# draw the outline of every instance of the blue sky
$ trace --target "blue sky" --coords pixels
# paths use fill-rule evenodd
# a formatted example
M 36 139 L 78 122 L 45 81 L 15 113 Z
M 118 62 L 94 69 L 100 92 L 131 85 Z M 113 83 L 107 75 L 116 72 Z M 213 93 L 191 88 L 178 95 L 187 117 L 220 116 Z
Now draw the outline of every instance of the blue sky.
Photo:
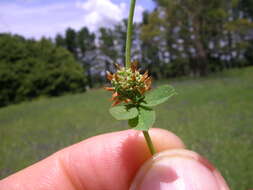
M 0 32 L 8 32 L 22 35 L 26 37 L 40 38 L 41 36 L 54 37 L 56 33 L 63 33 L 67 27 L 71 27 L 77 30 L 86 25 L 90 30 L 95 32 L 100 26 L 111 26 L 114 24 L 127 17 L 130 0 L 0 0 Z M 137 0 L 135 19 L 136 22 L 142 21 L 141 20 L 143 10 L 152 10 L 154 6 L 152 0 Z

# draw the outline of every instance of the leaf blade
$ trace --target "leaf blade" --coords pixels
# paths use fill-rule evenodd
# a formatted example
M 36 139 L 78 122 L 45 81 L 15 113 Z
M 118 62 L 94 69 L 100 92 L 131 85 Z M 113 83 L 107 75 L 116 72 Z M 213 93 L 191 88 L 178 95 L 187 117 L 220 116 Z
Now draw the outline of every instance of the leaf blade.
M 159 87 L 156 89 L 155 89 L 146 95 L 145 99 L 143 100 L 146 102 L 141 104 L 144 106 L 151 107 L 156 106 L 163 103 L 168 100 L 168 99 L 176 94 L 177 94 L 174 88 L 175 87 L 173 87 L 169 85 L 164 85 L 160 87 Z
M 117 107 L 113 107 L 109 109 L 110 114 L 117 120 L 128 120 L 134 118 L 138 116 L 138 111 L 136 107 L 127 108 L 127 106 L 115 106 Z
M 130 126 L 131 127 L 136 130 L 147 131 L 152 127 L 155 121 L 155 111 L 151 109 L 143 108 L 145 107 L 140 107 L 139 109 L 139 113 L 138 117 L 132 119 L 128 122 Z

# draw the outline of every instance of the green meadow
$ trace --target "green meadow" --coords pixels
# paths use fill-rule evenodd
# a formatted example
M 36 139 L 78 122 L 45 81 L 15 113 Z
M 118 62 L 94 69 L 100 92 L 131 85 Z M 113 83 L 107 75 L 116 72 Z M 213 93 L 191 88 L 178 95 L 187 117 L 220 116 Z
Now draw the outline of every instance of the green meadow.
M 155 127 L 165 128 L 172 131 L 182 138 L 189 149 L 196 151 L 205 156 L 219 168 L 233 190 L 245 190 L 253 188 L 253 66 L 248 68 L 232 70 L 212 75 L 210 77 L 197 79 L 187 78 L 183 78 L 170 81 L 162 81 L 155 83 L 171 83 L 179 93 L 157 109 L 157 119 Z M 72 95 L 68 95 L 56 98 L 41 98 L 31 102 L 27 102 L 2 108 L 0 110 L 0 178 L 4 178 L 8 175 L 44 158 L 54 152 L 64 147 L 98 134 L 126 129 L 127 127 L 126 123 L 116 121 L 110 116 L 108 111 L 110 94 L 101 89 L 95 89 L 82 94 Z

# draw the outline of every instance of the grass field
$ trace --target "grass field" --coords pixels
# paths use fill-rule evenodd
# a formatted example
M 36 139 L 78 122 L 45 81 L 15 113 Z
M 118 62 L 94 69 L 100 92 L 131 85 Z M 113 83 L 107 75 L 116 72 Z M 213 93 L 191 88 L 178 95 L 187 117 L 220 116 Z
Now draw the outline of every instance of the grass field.
M 176 89 L 179 94 L 158 108 L 156 127 L 164 128 L 172 131 L 182 138 L 188 147 L 196 151 L 209 158 L 221 171 L 233 190 L 247 190 L 253 187 L 253 67 L 239 70 L 232 70 L 201 79 L 184 79 L 171 81 L 171 83 Z M 126 123 L 114 121 L 107 111 L 110 105 L 109 98 L 110 94 L 102 90 L 93 90 L 83 94 L 73 95 L 68 95 L 59 98 L 43 99 L 11 106 L 0 109 L 0 179 L 43 158 L 63 147 L 74 143 L 94 135 L 123 129 L 127 129 Z

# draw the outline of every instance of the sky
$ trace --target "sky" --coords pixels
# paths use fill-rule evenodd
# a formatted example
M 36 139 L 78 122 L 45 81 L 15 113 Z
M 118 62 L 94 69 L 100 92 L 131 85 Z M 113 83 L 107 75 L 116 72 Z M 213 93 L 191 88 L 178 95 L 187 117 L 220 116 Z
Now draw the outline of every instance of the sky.
M 130 0 L 0 0 L 0 33 L 5 32 L 22 35 L 28 38 L 34 38 L 38 39 L 43 36 L 48 37 L 53 37 L 58 33 L 63 33 L 67 27 L 71 27 L 77 30 L 86 25 L 91 31 L 95 32 L 100 27 L 110 27 L 122 20 L 123 18 L 127 18 Z M 137 0 L 136 2 L 135 22 L 140 22 L 142 18 L 142 13 L 145 9 L 151 11 L 154 7 L 152 0 Z

